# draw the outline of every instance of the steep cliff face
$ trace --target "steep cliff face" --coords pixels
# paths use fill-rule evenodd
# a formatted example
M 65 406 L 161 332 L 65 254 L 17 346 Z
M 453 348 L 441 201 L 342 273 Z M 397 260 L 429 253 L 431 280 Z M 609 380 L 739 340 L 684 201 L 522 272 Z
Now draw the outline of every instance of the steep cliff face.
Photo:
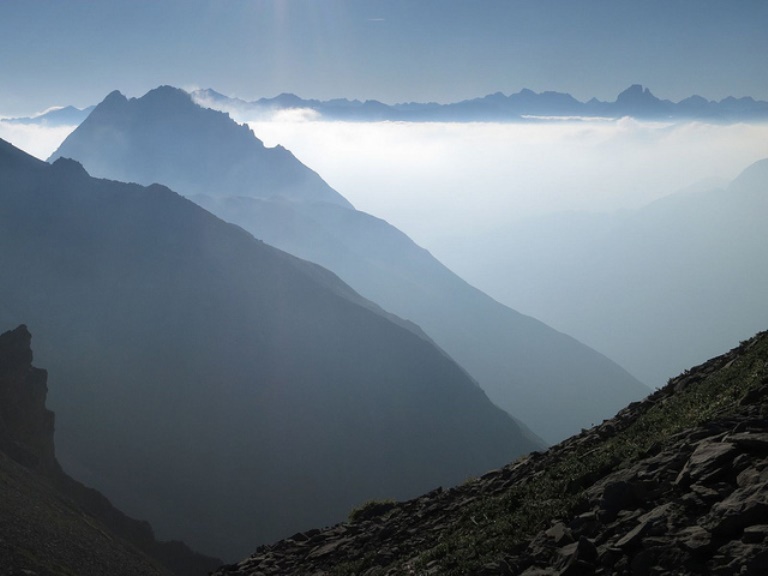
M 179 542 L 157 542 L 148 523 L 131 519 L 118 510 L 99 492 L 84 486 L 63 472 L 55 456 L 54 443 L 54 414 L 46 408 L 47 372 L 32 365 L 31 334 L 24 324 L 0 335 L 0 479 L 3 489 L 0 505 L 0 566 L 10 569 L 9 574 L 35 574 L 42 576 L 75 573 L 84 576 L 109 574 L 118 575 L 201 575 L 221 564 L 220 560 L 196 554 Z
M 373 502 L 351 513 L 349 522 L 325 529 L 308 531 L 257 550 L 251 557 L 215 572 L 218 576 L 292 575 L 307 574 L 339 576 L 357 574 L 394 576 L 398 574 L 567 576 L 597 574 L 661 575 L 666 574 L 762 575 L 768 562 L 768 333 L 763 332 L 728 353 L 687 371 L 641 402 L 630 405 L 613 418 L 542 453 L 534 453 L 514 463 L 450 490 L 437 490 L 409 502 Z
M 15 329 L 0 335 L 0 449 L 22 465 L 39 472 L 50 475 L 60 472 L 54 450 L 54 414 L 46 408 L 45 403 L 47 392 L 47 371 L 32 366 L 31 335 L 24 324 Z

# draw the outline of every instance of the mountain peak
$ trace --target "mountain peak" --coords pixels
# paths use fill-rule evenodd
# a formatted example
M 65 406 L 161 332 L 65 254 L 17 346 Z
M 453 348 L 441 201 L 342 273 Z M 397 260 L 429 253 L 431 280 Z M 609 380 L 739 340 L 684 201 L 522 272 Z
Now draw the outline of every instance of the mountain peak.
M 148 92 L 139 100 L 150 101 L 156 101 L 171 102 L 175 103 L 191 101 L 191 96 L 185 91 L 179 88 L 167 85 L 162 85 Z
M 68 136 L 49 161 L 62 156 L 77 159 L 92 176 L 144 184 L 161 183 L 186 196 L 240 196 L 258 198 L 283 197 L 294 201 L 327 202 L 350 208 L 351 204 L 312 171 L 283 149 L 266 148 L 247 126 L 239 124 L 225 113 L 197 105 L 190 94 L 178 88 L 164 85 L 147 92 L 144 96 L 127 100 L 118 92 L 111 93 L 78 128 Z
M 647 87 L 645 88 L 639 84 L 634 84 L 619 94 L 616 101 L 618 103 L 658 102 L 659 101 L 650 91 Z
M 129 101 L 119 90 L 114 90 L 108 94 L 99 106 L 101 108 L 108 108 L 121 107 Z

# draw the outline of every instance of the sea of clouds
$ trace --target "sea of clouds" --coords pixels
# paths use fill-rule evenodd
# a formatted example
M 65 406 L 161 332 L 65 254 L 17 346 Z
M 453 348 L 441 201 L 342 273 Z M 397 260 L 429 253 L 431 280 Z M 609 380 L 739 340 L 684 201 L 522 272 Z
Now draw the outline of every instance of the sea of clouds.
M 549 121 L 514 123 L 483 123 L 327 122 L 296 112 L 248 121 L 255 134 L 269 146 L 284 145 L 359 209 L 387 220 L 439 255 L 442 242 L 469 237 L 479 230 L 505 226 L 521 219 L 561 211 L 611 211 L 636 208 L 704 180 L 730 181 L 752 162 L 768 157 L 768 124 L 728 124 L 643 122 L 634 119 Z
M 230 112 L 237 121 L 246 123 L 267 146 L 283 145 L 360 209 L 391 222 L 438 256 L 450 261 L 450 250 L 457 240 L 465 244 L 477 232 L 507 226 L 522 219 L 560 211 L 612 211 L 635 208 L 704 180 L 730 181 L 752 162 L 768 157 L 768 124 L 712 124 L 700 122 L 647 122 L 629 118 L 549 120 L 512 123 L 435 123 L 322 121 L 313 111 L 295 110 L 251 117 L 241 112 Z M 75 127 L 71 126 L 22 125 L 0 120 L 0 137 L 39 158 L 46 159 Z

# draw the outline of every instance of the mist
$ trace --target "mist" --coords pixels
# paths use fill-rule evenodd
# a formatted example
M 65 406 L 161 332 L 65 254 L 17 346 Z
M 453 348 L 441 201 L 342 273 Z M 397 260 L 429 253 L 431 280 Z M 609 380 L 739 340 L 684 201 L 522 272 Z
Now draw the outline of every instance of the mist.
M 697 122 L 670 124 L 625 118 L 618 120 L 545 121 L 525 123 L 359 123 L 318 121 L 309 114 L 296 113 L 245 121 L 268 146 L 283 144 L 358 208 L 382 218 L 404 231 L 448 264 L 453 241 L 531 217 L 562 211 L 601 212 L 637 208 L 701 180 L 731 180 L 749 164 L 768 155 L 768 124 L 713 125 Z
M 0 119 L 0 138 L 9 142 L 31 155 L 43 160 L 47 159 L 68 135 L 74 130 L 77 126 L 48 126 L 44 124 L 19 124 Z

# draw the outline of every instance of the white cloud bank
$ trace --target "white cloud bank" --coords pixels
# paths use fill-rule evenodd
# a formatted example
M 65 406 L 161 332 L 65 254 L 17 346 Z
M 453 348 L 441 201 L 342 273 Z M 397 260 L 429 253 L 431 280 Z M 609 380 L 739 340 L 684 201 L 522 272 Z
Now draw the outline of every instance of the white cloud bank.
M 46 160 L 58 147 L 69 134 L 74 130 L 77 126 L 59 126 L 53 127 L 37 124 L 17 124 L 0 120 L 0 138 L 9 142 L 18 148 L 42 160 Z
M 729 180 L 754 161 L 768 156 L 768 124 L 715 125 L 696 122 L 675 124 L 644 122 L 633 119 L 502 124 L 494 123 L 360 123 L 312 121 L 306 115 L 298 119 L 282 117 L 248 122 L 255 134 L 269 146 L 282 144 L 360 209 L 387 220 L 439 255 L 442 240 L 473 235 L 476 231 L 504 225 L 529 216 L 567 210 L 606 211 L 637 207 L 702 180 L 715 178 Z
M 360 209 L 389 221 L 441 258 L 458 238 L 463 244 L 477 232 L 505 225 L 530 216 L 565 210 L 606 211 L 637 207 L 702 180 L 715 178 L 729 180 L 754 161 L 768 157 L 768 124 L 715 125 L 697 122 L 677 123 L 642 122 L 634 119 L 512 123 L 477 123 L 323 122 L 310 110 L 286 111 L 247 122 L 267 146 L 284 145 Z M 13 124 L 0 120 L 0 137 L 40 159 L 46 159 L 75 127 Z M 235 109 L 229 112 L 239 121 L 246 120 Z

